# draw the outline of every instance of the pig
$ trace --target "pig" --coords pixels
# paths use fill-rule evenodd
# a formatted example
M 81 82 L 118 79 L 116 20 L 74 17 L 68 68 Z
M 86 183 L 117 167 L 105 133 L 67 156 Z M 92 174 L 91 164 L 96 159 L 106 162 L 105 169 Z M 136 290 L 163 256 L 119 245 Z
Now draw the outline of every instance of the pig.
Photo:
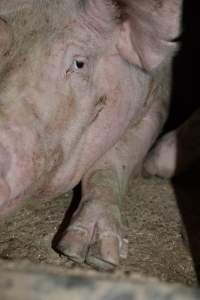
M 0 7 L 0 137 L 0 214 L 3 218 L 27 198 L 35 202 L 38 197 L 54 198 L 72 189 L 81 181 L 82 191 L 81 201 L 60 241 L 57 246 L 58 250 L 72 260 L 79 263 L 85 263 L 94 267 L 109 270 L 119 265 L 121 258 L 126 258 L 128 242 L 124 233 L 120 210 L 120 204 L 125 194 L 130 176 L 139 173 L 149 150 L 159 135 L 167 117 L 170 99 L 171 75 L 173 58 L 178 49 L 177 39 L 181 29 L 181 0 L 72 0 L 4 1 L 0 0 Z
M 195 167 L 199 168 L 200 149 L 200 109 L 198 108 L 186 121 L 177 128 L 169 132 L 157 141 L 152 149 L 148 154 L 143 166 L 145 171 L 145 175 L 152 175 L 164 178 L 172 178 L 186 171 L 195 166 Z

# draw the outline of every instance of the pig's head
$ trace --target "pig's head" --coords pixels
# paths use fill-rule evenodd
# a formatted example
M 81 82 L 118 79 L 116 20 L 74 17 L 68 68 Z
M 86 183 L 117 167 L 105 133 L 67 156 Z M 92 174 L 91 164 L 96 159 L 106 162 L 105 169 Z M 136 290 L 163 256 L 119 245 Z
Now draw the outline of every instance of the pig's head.
M 93 134 L 97 141 L 101 137 L 98 148 L 101 153 L 115 143 L 146 98 L 148 87 L 148 80 L 141 81 L 141 77 L 146 78 L 151 70 L 158 68 L 166 58 L 172 56 L 176 47 L 175 40 L 179 34 L 179 29 L 181 6 L 181 0 L 78 0 L 16 1 L 12 11 L 12 2 L 8 0 L 8 12 L 5 5 L 0 17 L 6 21 L 0 21 L 0 103 L 4 118 L 16 127 L 23 123 L 27 128 L 33 127 L 40 131 L 40 135 L 45 138 L 48 145 L 59 144 L 62 137 L 65 142 L 65 153 L 73 152 L 80 141 L 84 142 L 83 133 L 88 133 L 90 126 L 99 133 Z
M 169 56 L 173 54 L 176 47 L 175 41 L 180 31 L 180 24 L 181 0 L 106 0 L 102 1 L 94 0 L 78 0 L 72 1 L 68 0 L 56 1 L 33 1 L 17 0 L 13 5 L 11 1 L 7 1 L 8 10 L 6 14 L 6 2 L 2 10 L 3 17 L 6 21 L 0 20 L 0 44 L 1 66 L 5 72 L 1 72 L 1 90 L 5 90 L 6 85 L 10 91 L 8 96 L 1 94 L 1 99 L 13 102 L 13 97 L 18 101 L 21 97 L 38 99 L 39 111 L 42 105 L 46 105 L 46 110 L 49 110 L 50 116 L 45 112 L 44 121 L 48 122 L 52 116 L 50 110 L 55 111 L 54 102 L 58 108 L 60 96 L 64 96 L 66 105 L 72 106 L 72 98 L 76 100 L 73 106 L 78 106 L 80 110 L 90 112 L 89 103 L 93 106 L 92 110 L 102 96 L 111 94 L 114 87 L 119 86 L 120 82 L 132 71 L 131 66 L 137 66 L 146 71 L 156 68 Z M 12 35 L 10 27 L 12 27 L 15 42 L 12 44 Z M 43 92 L 51 98 L 44 101 Z M 92 97 L 99 98 L 91 100 Z M 120 97 L 127 97 L 120 94 Z

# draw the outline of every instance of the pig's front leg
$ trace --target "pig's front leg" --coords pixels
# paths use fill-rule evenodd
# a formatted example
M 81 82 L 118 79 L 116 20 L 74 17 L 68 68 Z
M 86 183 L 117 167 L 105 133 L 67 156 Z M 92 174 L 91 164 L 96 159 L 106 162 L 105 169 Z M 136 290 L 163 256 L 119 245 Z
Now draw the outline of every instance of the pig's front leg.
M 126 257 L 127 247 L 127 241 L 124 237 L 120 211 L 120 203 L 125 194 L 130 175 L 139 171 L 145 156 L 158 134 L 166 116 L 166 108 L 158 101 L 154 102 L 140 123 L 129 128 L 123 138 L 99 161 L 86 173 L 82 181 L 83 193 L 80 205 L 64 235 L 58 246 L 59 250 L 64 254 L 73 260 L 81 263 L 85 262 L 102 269 L 111 269 L 119 264 L 120 257 Z
M 188 169 L 192 164 L 197 163 L 200 157 L 200 108 L 194 114 L 179 127 L 177 129 L 170 132 L 165 135 L 157 142 L 155 146 L 149 154 L 145 162 L 144 166 L 145 172 L 151 175 L 155 175 L 166 178 L 170 178 Z
M 109 161 L 108 154 L 103 159 L 96 164 L 84 177 L 82 181 L 82 197 L 80 205 L 78 209 L 73 216 L 70 225 L 67 229 L 65 234 L 58 247 L 60 251 L 74 261 L 81 263 L 85 262 L 98 268 L 108 270 L 119 264 L 119 257 L 126 257 L 127 251 L 127 241 L 124 237 L 119 203 L 123 195 L 120 185 L 119 179 L 116 171 Z

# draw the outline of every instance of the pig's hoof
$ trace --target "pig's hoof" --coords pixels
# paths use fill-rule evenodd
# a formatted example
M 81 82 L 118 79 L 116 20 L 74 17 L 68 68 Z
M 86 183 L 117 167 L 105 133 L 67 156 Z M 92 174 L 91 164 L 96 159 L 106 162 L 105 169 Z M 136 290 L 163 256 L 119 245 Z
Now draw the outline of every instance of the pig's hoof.
M 58 250 L 72 260 L 79 263 L 85 263 L 95 268 L 103 270 L 111 270 L 119 265 L 120 258 L 126 258 L 128 250 L 128 240 L 122 237 L 121 228 L 121 219 L 119 210 L 117 206 L 113 207 L 113 206 L 104 205 L 102 199 L 102 202 L 95 203 L 95 201 L 88 202 L 84 202 L 78 213 L 74 217 L 71 224 L 57 247 Z
M 68 228 L 66 233 L 58 245 L 57 248 L 60 252 L 68 257 L 72 260 L 78 263 L 84 263 L 88 250 L 89 239 L 89 235 L 87 231 L 87 229 L 85 229 L 79 226 L 72 226 Z
M 125 258 L 127 257 L 128 247 L 128 240 L 124 238 L 125 239 L 122 239 L 118 236 L 116 236 L 109 232 L 105 232 L 100 236 L 96 238 L 95 238 L 94 242 L 91 243 L 86 259 L 87 264 L 99 269 L 107 271 L 112 270 L 118 266 L 120 258 Z

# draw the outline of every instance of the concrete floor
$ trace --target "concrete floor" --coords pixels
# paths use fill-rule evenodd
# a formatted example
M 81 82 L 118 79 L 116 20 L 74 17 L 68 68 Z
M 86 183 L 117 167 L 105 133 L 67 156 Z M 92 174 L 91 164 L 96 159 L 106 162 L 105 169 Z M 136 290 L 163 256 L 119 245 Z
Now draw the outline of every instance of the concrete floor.
M 150 276 L 155 276 L 162 281 L 183 283 L 187 285 L 194 285 L 197 283 L 198 267 L 199 258 L 198 257 L 199 226 L 198 218 L 199 212 L 198 203 L 195 199 L 199 198 L 198 194 L 199 188 L 198 183 L 188 175 L 176 181 L 175 186 L 169 181 L 160 179 L 155 177 L 150 179 L 138 178 L 131 180 L 127 196 L 124 200 L 122 210 L 125 223 L 127 227 L 127 233 L 129 240 L 129 254 L 128 259 L 122 262 L 119 269 L 128 273 L 132 272 Z M 19 209 L 16 214 L 0 224 L 0 259 L 19 261 L 25 259 L 35 264 L 54 266 L 61 266 L 68 269 L 78 266 L 63 256 L 59 256 L 51 247 L 52 241 L 61 223 L 66 211 L 72 197 L 72 192 L 52 201 L 44 201 L 41 199 L 36 202 L 27 202 L 25 206 Z M 189 240 L 184 240 L 182 234 L 183 230 L 182 221 L 182 217 L 189 233 Z M 80 268 L 90 268 L 84 265 Z

